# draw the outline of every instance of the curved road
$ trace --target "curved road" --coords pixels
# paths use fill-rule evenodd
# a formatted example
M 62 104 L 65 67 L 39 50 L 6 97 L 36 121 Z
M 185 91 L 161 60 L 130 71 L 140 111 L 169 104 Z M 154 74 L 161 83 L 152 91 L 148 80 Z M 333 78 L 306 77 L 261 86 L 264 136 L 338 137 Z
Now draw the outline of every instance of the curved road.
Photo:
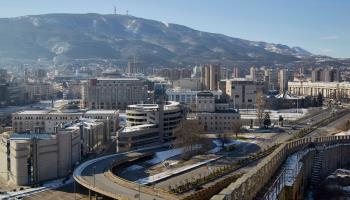
M 109 169 L 109 165 L 114 161 L 126 157 L 130 153 L 139 152 L 137 153 L 154 152 L 164 150 L 164 147 L 157 146 L 159 147 L 148 148 L 127 152 L 119 153 L 111 155 L 101 157 L 91 160 L 87 161 L 83 163 L 75 169 L 73 176 L 76 181 L 81 185 L 91 190 L 109 197 L 119 199 L 132 199 L 155 200 L 163 200 L 163 198 L 156 194 L 149 194 L 133 189 L 128 188 L 122 185 L 118 185 L 104 175 Z M 303 123 L 305 123 L 311 119 L 316 122 L 329 116 L 331 112 L 324 111 L 301 121 L 297 124 L 303 124 L 302 126 L 306 126 Z M 291 137 L 291 135 L 285 134 L 279 134 L 279 137 L 273 139 L 276 141 L 282 141 L 286 140 Z
M 91 160 L 85 162 L 76 168 L 73 175 L 74 179 L 81 185 L 91 190 L 108 197 L 120 199 L 139 199 L 140 194 L 140 199 L 147 200 L 164 200 L 160 197 L 157 194 L 151 195 L 142 192 L 140 193 L 136 190 L 130 189 L 124 186 L 116 184 L 105 176 L 105 174 L 109 169 L 109 165 L 115 160 L 125 157 L 130 153 L 135 152 L 141 153 L 148 152 L 154 152 L 164 150 L 164 148 L 158 147 L 151 148 L 147 148 L 128 152 L 119 153 L 111 155 L 101 157 Z

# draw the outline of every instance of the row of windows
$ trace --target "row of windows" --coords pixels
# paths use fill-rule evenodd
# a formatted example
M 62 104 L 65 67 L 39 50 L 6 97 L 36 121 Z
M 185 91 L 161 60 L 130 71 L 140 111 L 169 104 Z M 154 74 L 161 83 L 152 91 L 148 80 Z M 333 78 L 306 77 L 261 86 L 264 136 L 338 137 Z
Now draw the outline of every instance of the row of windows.
M 236 118 L 237 117 L 233 117 L 227 116 L 229 117 L 223 116 L 225 117 L 219 116 L 220 117 L 216 116 L 214 117 L 212 116 L 209 118 L 208 116 L 208 119 L 212 119 L 210 120 L 217 119 L 239 119 L 238 117 Z M 203 118 L 205 120 L 207 120 L 207 118 L 205 115 Z M 201 118 L 199 115 L 198 120 L 201 120 L 202 118 L 202 116 Z
M 54 119 L 59 120 L 57 119 L 62 120 L 68 120 L 79 119 L 79 116 L 74 117 L 72 116 L 70 117 L 64 116 L 60 117 L 46 117 L 46 121 L 47 120 L 51 120 Z M 39 120 L 44 120 L 45 118 L 45 117 L 34 117 L 36 118 L 30 117 L 14 117 L 14 120 L 34 120 L 32 119 Z

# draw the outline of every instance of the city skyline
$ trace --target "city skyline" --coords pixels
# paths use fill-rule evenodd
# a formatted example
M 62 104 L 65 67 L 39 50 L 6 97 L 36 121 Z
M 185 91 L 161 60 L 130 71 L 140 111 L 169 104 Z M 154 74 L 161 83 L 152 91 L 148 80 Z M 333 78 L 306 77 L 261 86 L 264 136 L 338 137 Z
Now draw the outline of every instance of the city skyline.
M 349 15 L 347 11 L 350 7 L 350 3 L 343 0 L 339 0 L 330 2 L 326 1 L 286 1 L 282 2 L 274 0 L 262 3 L 256 0 L 247 2 L 243 1 L 229 1 L 225 0 L 212 2 L 195 0 L 190 2 L 182 0 L 174 2 L 167 2 L 159 0 L 154 0 L 143 2 L 132 0 L 107 0 L 102 3 L 94 0 L 89 2 L 89 4 L 81 0 L 72 2 L 64 0 L 59 3 L 53 1 L 31 0 L 24 2 L 6 0 L 2 2 L 1 18 L 50 13 L 90 13 L 113 14 L 115 5 L 118 14 L 125 14 L 127 9 L 131 15 L 143 18 L 158 20 L 168 23 L 174 23 L 184 25 L 198 30 L 216 33 L 221 33 L 233 37 L 256 41 L 260 41 L 284 44 L 291 46 L 299 46 L 315 54 L 326 55 L 339 58 L 349 58 L 350 47 L 344 44 L 350 44 L 349 28 L 346 24 Z M 337 12 L 331 12 L 337 9 Z

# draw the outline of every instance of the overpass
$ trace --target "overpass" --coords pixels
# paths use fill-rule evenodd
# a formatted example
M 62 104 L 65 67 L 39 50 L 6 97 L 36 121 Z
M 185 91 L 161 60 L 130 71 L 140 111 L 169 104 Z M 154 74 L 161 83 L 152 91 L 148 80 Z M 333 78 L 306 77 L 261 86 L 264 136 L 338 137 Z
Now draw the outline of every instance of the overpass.
M 114 176 L 110 171 L 113 163 L 120 160 L 127 159 L 130 154 L 135 153 L 144 153 L 155 152 L 159 151 L 162 147 L 154 147 L 152 148 L 145 148 L 138 150 L 127 152 L 119 153 L 111 155 L 101 157 L 87 161 L 82 164 L 76 168 L 73 174 L 75 181 L 81 185 L 89 190 L 89 195 L 92 191 L 102 196 L 117 199 L 125 200 L 128 199 L 133 199 L 156 200 L 160 200 L 171 199 L 171 195 L 163 197 L 161 195 L 162 191 L 155 191 L 145 186 L 141 186 Z

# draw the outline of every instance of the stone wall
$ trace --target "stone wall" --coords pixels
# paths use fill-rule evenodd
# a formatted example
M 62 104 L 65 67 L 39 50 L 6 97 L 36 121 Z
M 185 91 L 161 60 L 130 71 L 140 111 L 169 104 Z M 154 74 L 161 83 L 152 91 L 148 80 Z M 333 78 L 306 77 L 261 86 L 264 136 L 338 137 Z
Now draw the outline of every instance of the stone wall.
M 226 188 L 212 198 L 214 200 L 224 199 L 245 200 L 252 200 L 263 188 L 270 180 L 277 171 L 288 156 L 295 152 L 306 148 L 312 145 L 321 146 L 329 146 L 343 144 L 350 144 L 350 136 L 329 136 L 325 137 L 315 138 L 307 137 L 284 143 L 268 156 L 264 159 L 254 168 L 248 173 L 244 175 L 236 181 L 232 183 Z M 322 176 L 326 176 L 327 173 L 334 171 L 337 167 L 348 164 L 350 163 L 350 157 L 349 160 L 345 158 L 346 153 L 349 153 L 350 149 L 342 149 L 335 148 L 339 150 L 333 150 L 326 154 L 325 158 L 326 164 Z M 309 176 L 311 169 L 307 169 L 305 175 Z M 308 168 L 313 166 L 309 162 L 306 167 Z M 303 178 L 299 183 L 306 183 Z

